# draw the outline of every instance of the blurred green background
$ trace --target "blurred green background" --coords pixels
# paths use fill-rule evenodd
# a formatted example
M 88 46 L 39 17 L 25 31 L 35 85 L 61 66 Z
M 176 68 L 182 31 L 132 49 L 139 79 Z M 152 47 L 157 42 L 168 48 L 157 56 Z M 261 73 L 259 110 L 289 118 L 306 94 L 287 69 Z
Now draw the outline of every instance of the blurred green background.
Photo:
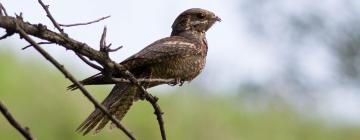
M 151 92 L 160 97 L 159 103 L 165 113 L 164 117 L 168 138 L 172 140 L 184 140 L 188 139 L 209 140 L 217 140 L 221 139 L 226 140 L 360 140 L 360 128 L 340 125 L 331 125 L 323 120 L 298 113 L 291 107 L 281 100 L 273 100 L 265 107 L 261 109 L 249 109 L 242 101 L 242 97 L 233 95 L 221 97 L 207 94 L 205 90 L 190 88 L 182 89 L 180 88 L 172 93 L 158 93 L 161 91 L 153 90 Z M 74 131 L 81 122 L 93 109 L 91 103 L 77 91 L 73 92 L 67 91 L 66 86 L 70 84 L 65 78 L 50 65 L 46 65 L 37 63 L 31 59 L 24 60 L 20 60 L 14 56 L 13 52 L 8 50 L 2 50 L 0 54 L 0 98 L 20 123 L 30 128 L 32 133 L 37 139 L 48 140 L 54 140 L 75 139 L 79 140 L 106 139 L 127 139 L 123 133 L 116 129 L 104 129 L 101 133 L 94 135 L 83 136 Z M 140 139 L 160 139 L 160 135 L 156 119 L 153 113 L 152 107 L 146 102 L 141 102 L 136 103 L 122 122 Z M 0 115 L 0 140 L 21 140 L 24 138 Z M 102 100 L 108 93 L 109 87 L 97 86 L 99 87 L 90 87 L 91 92 L 98 100 Z

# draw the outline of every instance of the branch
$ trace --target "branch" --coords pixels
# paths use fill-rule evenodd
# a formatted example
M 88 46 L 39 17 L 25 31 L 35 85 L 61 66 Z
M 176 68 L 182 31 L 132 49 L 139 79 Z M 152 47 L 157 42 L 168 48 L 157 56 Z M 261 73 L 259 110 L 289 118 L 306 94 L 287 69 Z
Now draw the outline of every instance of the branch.
M 104 20 L 110 17 L 110 14 L 109 16 L 103 17 L 93 21 L 82 23 L 68 24 L 59 24 L 60 26 L 65 27 L 70 27 L 83 25 L 87 25 L 102 21 L 103 20 Z
M 63 34 L 65 34 L 64 31 L 59 25 L 56 21 L 51 14 L 49 10 L 49 5 L 45 5 L 42 1 L 43 0 L 38 0 L 38 1 L 42 7 L 45 11 L 47 15 L 47 16 L 51 21 L 55 27 L 56 28 Z
M 51 42 L 58 44 L 63 47 L 67 49 L 72 50 L 77 53 L 85 56 L 97 62 L 102 65 L 112 65 L 110 60 L 107 58 L 106 54 L 103 53 L 92 48 L 86 44 L 78 41 L 71 38 L 55 32 L 48 30 L 46 26 L 41 24 L 36 24 L 36 25 L 25 22 L 21 20 L 19 20 L 13 17 L 0 16 L 0 27 L 10 30 L 15 30 L 14 22 L 15 23 L 17 23 L 19 27 L 23 30 L 28 34 L 39 38 Z
M 36 43 L 40 45 L 41 44 L 55 44 L 52 42 L 40 42 Z M 29 45 L 28 45 L 22 48 L 22 50 L 24 50 L 32 46 L 31 44 Z
M 27 22 L 24 22 L 13 17 L 8 17 L 0 16 L 0 27 L 10 30 L 14 30 L 18 33 L 27 35 L 28 34 L 39 38 L 45 40 L 58 44 L 77 53 L 77 54 L 85 56 L 91 60 L 93 60 L 103 66 L 104 70 L 103 75 L 112 77 L 113 72 L 119 73 L 128 77 L 131 82 L 139 88 L 140 88 L 143 94 L 147 101 L 151 103 L 155 111 L 161 132 L 162 139 L 166 140 L 166 137 L 162 115 L 163 114 L 157 102 L 158 99 L 147 92 L 144 87 L 142 87 L 138 80 L 127 70 L 121 65 L 115 62 L 109 58 L 108 53 L 110 51 L 98 51 L 90 47 L 86 44 L 75 40 L 71 38 L 64 34 L 60 34 L 47 29 L 44 25 L 40 24 L 34 25 Z M 85 90 L 79 82 L 70 80 L 80 88 L 81 91 Z M 106 46 L 105 39 L 105 37 L 102 37 L 104 41 L 100 41 L 102 45 L 108 48 L 110 47 L 110 45 Z M 105 28 L 103 34 L 107 34 Z M 39 45 L 33 43 L 34 47 Z M 16 23 L 17 27 L 14 27 L 14 23 Z M 17 28 L 22 29 L 17 31 Z M 53 22 L 54 25 L 57 22 Z M 64 68 L 61 66 L 60 64 L 60 68 Z M 38 1 L 42 3 L 41 0 Z M 45 5 L 45 9 L 47 9 Z M 22 33 L 19 32 L 22 31 Z
M 106 108 L 95 100 L 88 91 L 84 88 L 82 84 L 71 75 L 65 68 L 65 67 L 58 62 L 44 50 L 33 40 L 29 37 L 25 31 L 23 30 L 15 23 L 16 25 L 16 31 L 18 31 L 21 36 L 22 37 L 28 42 L 44 57 L 54 65 L 57 69 L 63 73 L 65 77 L 69 79 L 73 84 L 77 85 L 84 95 L 85 96 L 93 103 L 95 107 L 100 109 L 106 116 L 110 118 L 111 121 L 115 123 L 117 127 L 123 131 L 130 139 L 135 140 L 135 138 L 131 133 L 131 132 L 124 127 L 120 122 L 120 121 L 110 114 Z
M 1 40 L 13 35 L 14 33 L 16 33 L 11 30 L 8 30 L 7 28 L 6 33 L 6 34 L 0 37 L 0 41 Z M 4 6 L 0 3 L 0 16 L 8 16 L 7 12 Z
M 31 134 L 28 128 L 26 127 L 23 128 L 14 118 L 3 103 L 0 100 L 0 110 L 1 112 L 12 126 L 18 131 L 28 140 L 32 140 L 34 139 Z

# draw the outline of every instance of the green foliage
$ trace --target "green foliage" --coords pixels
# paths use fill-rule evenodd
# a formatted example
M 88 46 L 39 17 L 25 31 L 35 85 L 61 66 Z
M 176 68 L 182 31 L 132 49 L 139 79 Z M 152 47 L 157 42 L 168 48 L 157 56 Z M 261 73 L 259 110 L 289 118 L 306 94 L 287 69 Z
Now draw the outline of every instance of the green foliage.
M 191 92 L 187 93 L 180 92 L 172 94 L 168 93 L 159 95 L 160 97 L 159 104 L 161 105 L 164 112 L 165 125 L 169 139 L 174 140 L 185 140 L 189 139 L 200 140 L 312 140 L 356 140 L 360 139 L 360 128 L 343 127 L 339 128 L 326 126 L 321 120 L 310 119 L 302 116 L 280 103 L 271 106 L 261 110 L 257 110 L 246 108 L 237 98 L 229 97 L 220 97 L 208 96 L 187 90 L 181 90 Z M 34 62 L 17 60 L 14 56 L 0 52 L 0 100 L 2 100 L 20 123 L 30 128 L 33 135 L 40 140 L 54 140 L 75 139 L 79 140 L 104 139 L 127 139 L 125 135 L 117 129 L 111 130 L 107 128 L 97 135 L 93 136 L 82 136 L 74 131 L 77 127 L 93 109 L 91 103 L 77 91 L 71 92 L 66 90 L 66 86 L 70 84 L 65 78 L 50 65 L 42 66 Z M 137 102 L 122 122 L 140 139 L 152 140 L 153 139 L 160 139 L 160 135 L 156 119 L 151 106 L 146 102 Z M 0 140 L 21 140 L 24 138 L 0 115 Z M 100 101 L 106 96 L 110 89 L 99 86 L 90 88 L 91 91 Z M 151 93 L 157 94 L 156 90 Z

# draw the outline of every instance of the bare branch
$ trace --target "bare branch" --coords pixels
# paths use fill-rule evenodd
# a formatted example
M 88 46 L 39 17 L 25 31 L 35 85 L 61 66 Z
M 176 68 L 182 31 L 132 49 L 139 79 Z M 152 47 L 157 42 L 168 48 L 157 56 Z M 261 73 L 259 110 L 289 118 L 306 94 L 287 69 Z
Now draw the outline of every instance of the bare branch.
M 80 59 L 88 65 L 95 69 L 100 70 L 98 71 L 103 71 L 103 68 L 93 63 L 88 60 L 83 56 L 79 54 L 76 54 Z
M 88 22 L 82 23 L 68 24 L 59 24 L 60 26 L 65 27 L 71 27 L 76 26 L 87 25 L 92 24 L 98 22 L 99 22 L 108 18 L 111 17 L 110 14 L 109 16 L 103 17 L 96 20 L 95 20 Z
M 0 3 L 0 16 L 4 16 L 2 15 L 8 16 L 7 12 L 4 6 Z
M 50 55 L 37 44 L 36 43 L 35 41 L 30 38 L 24 30 L 20 28 L 20 26 L 15 23 L 16 24 L 16 28 L 20 35 L 28 42 L 44 57 L 54 65 L 57 69 L 63 73 L 66 78 L 67 78 L 72 82 L 79 87 L 80 91 L 82 91 L 83 95 L 87 97 L 94 105 L 95 107 L 100 109 L 107 117 L 109 117 L 112 122 L 116 124 L 116 126 L 124 132 L 130 139 L 135 140 L 137 140 L 136 139 L 129 130 L 126 129 L 120 122 L 120 121 L 110 114 L 106 108 L 95 100 L 95 98 L 91 96 L 91 95 L 78 80 L 75 79 L 65 68 L 65 67 L 58 62 Z
M 28 140 L 32 140 L 34 139 L 31 134 L 28 128 L 27 127 L 23 128 L 14 118 L 3 103 L 0 100 L 0 110 L 1 112 L 12 126 L 18 131 Z
M 42 44 L 55 44 L 52 42 L 38 42 L 37 44 L 41 45 Z M 32 46 L 31 44 L 29 45 L 28 45 L 22 48 L 22 50 L 24 50 Z
M 64 31 L 56 21 L 51 14 L 49 10 L 49 5 L 45 5 L 42 1 L 43 0 L 38 0 L 38 1 L 42 7 L 45 11 L 47 15 L 47 16 L 51 21 L 55 27 L 56 28 L 63 34 L 65 34 Z
M 48 28 L 44 25 L 40 24 L 33 25 L 26 22 L 24 22 L 13 17 L 10 17 L 0 16 L 0 27 L 7 29 L 14 30 L 15 30 L 14 22 L 15 23 L 17 23 L 27 34 L 32 35 L 44 40 L 58 44 L 61 46 L 78 53 L 98 62 L 99 64 L 103 65 L 107 65 L 110 63 L 106 55 L 92 48 L 86 44 L 73 39 L 69 37 L 64 36 L 60 34 L 47 29 Z
M 0 16 L 0 27 L 7 29 L 11 29 L 15 30 L 13 23 L 17 23 L 17 26 L 20 27 L 23 33 L 22 34 L 26 33 L 48 41 L 53 42 L 73 51 L 81 55 L 88 57 L 88 58 L 97 62 L 104 67 L 104 75 L 110 78 L 112 77 L 112 73 L 115 71 L 130 78 L 128 79 L 139 88 L 140 88 L 146 99 L 148 101 L 151 103 L 155 111 L 158 121 L 161 132 L 161 135 L 164 140 L 166 139 L 166 137 L 162 115 L 163 114 L 157 102 L 158 99 L 147 92 L 141 85 L 133 75 L 121 65 L 115 62 L 110 59 L 105 51 L 98 51 L 88 46 L 87 44 L 80 42 L 62 34 L 57 33 L 47 29 L 46 26 L 40 24 L 36 25 L 31 24 L 26 22 L 26 23 L 21 20 L 16 19 L 12 17 L 8 17 Z M 106 47 L 105 38 L 103 36 L 103 41 L 100 42 L 103 43 L 103 47 Z M 81 85 L 76 81 L 78 86 L 80 89 Z M 106 30 L 104 30 L 105 36 L 106 36 Z M 21 33 L 17 29 L 16 32 Z M 35 42 L 34 44 L 38 46 Z

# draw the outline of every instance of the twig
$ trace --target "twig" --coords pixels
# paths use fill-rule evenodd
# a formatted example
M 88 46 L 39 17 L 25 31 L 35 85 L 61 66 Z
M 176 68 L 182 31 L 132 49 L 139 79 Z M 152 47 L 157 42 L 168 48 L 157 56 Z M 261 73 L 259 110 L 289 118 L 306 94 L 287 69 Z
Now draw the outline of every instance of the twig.
M 83 56 L 79 54 L 76 53 L 77 56 L 84 62 L 88 65 L 95 69 L 100 70 L 98 71 L 103 71 L 103 68 L 93 63 L 88 60 Z
M 31 134 L 28 128 L 26 127 L 23 128 L 14 118 L 3 103 L 0 100 L 0 110 L 5 117 L 12 126 L 18 131 L 28 140 L 32 140 L 34 139 Z
M 157 103 L 158 99 L 156 96 L 152 96 L 151 94 L 147 93 L 145 95 L 147 101 L 150 102 L 154 109 L 155 110 L 154 113 L 157 117 L 158 122 L 159 126 L 161 132 L 162 140 L 166 140 L 166 133 L 164 125 L 164 121 L 162 115 L 165 113 L 163 112 L 162 111 L 160 107 Z
M 56 28 L 61 32 L 59 33 L 65 34 L 64 31 L 56 21 L 51 14 L 49 10 L 49 5 L 45 5 L 42 1 L 43 0 L 38 0 L 38 1 L 42 7 L 45 11 L 47 15 L 47 16 L 51 21 L 55 27 Z
M 58 62 L 50 55 L 37 44 L 36 43 L 36 42 L 29 37 L 26 32 L 19 27 L 17 23 L 14 24 L 16 24 L 16 28 L 20 35 L 28 42 L 42 55 L 49 61 L 60 71 L 65 75 L 65 77 L 69 79 L 73 84 L 77 85 L 82 92 L 84 96 L 85 96 L 93 103 L 95 107 L 100 109 L 107 117 L 109 117 L 112 122 L 116 124 L 116 126 L 124 132 L 130 139 L 135 140 L 137 140 L 136 139 L 129 130 L 126 129 L 120 122 L 120 121 L 110 114 L 106 108 L 95 100 L 95 98 L 91 96 L 91 95 L 78 80 L 75 79 L 65 68 L 65 67 Z
M 120 46 L 113 49 L 110 48 L 111 44 L 111 42 L 107 47 L 107 52 L 115 52 L 121 49 L 122 48 L 124 47 L 122 46 Z
M 36 44 L 55 44 L 52 42 L 39 42 Z M 29 45 L 28 45 L 22 48 L 22 50 L 24 50 L 32 46 L 31 44 Z
M 65 27 L 70 27 L 83 25 L 87 25 L 102 21 L 103 20 L 104 20 L 110 17 L 110 14 L 109 16 L 103 17 L 96 20 L 95 20 L 88 22 L 82 23 L 68 24 L 59 24 L 60 26 Z
M 0 15 L 3 16 L 3 12 L 4 12 L 4 15 L 7 16 L 8 16 L 7 12 L 4 6 L 0 3 Z

